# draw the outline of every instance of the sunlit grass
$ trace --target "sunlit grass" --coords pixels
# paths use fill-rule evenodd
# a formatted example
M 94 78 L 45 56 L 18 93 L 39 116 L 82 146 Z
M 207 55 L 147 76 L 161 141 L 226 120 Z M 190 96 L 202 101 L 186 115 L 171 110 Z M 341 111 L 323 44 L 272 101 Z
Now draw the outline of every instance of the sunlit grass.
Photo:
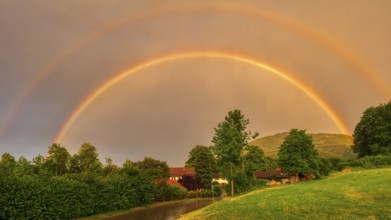
M 232 199 L 227 199 L 191 213 L 184 216 L 183 219 L 391 219 L 391 168 L 384 168 L 382 169 L 366 170 L 334 175 L 326 179 L 299 183 L 266 189 L 259 190 L 255 192 Z

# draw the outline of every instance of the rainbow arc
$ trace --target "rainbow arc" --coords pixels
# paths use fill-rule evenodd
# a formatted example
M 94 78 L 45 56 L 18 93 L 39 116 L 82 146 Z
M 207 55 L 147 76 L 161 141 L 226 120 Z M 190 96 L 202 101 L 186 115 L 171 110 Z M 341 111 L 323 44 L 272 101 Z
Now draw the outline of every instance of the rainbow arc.
M 241 55 L 215 51 L 192 51 L 186 52 L 165 55 L 151 59 L 129 68 L 117 74 L 112 78 L 105 82 L 81 102 L 81 103 L 70 116 L 57 134 L 55 142 L 61 143 L 67 132 L 76 120 L 82 113 L 85 109 L 89 107 L 93 102 L 95 100 L 108 89 L 120 81 L 131 75 L 141 71 L 145 69 L 165 62 L 198 57 L 207 57 L 231 60 L 244 63 L 255 66 L 259 68 L 267 71 L 287 81 L 299 89 L 317 104 L 330 118 L 336 125 L 342 134 L 350 134 L 349 130 L 344 122 L 334 109 L 323 98 L 304 83 L 291 74 L 284 72 L 262 62 Z

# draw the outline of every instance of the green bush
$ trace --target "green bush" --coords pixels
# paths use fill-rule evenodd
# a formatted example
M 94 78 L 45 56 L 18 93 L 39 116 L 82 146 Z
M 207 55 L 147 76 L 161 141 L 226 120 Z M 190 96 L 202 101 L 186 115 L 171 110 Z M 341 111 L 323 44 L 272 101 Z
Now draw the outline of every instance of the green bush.
M 234 178 L 234 191 L 235 195 L 241 194 L 247 192 L 251 190 L 251 188 L 249 184 L 249 181 L 246 175 L 242 173 L 237 173 L 235 177 Z M 231 182 L 228 182 L 230 183 L 225 185 L 225 190 L 229 196 L 231 193 Z
M 182 199 L 186 197 L 187 193 L 187 191 L 183 190 L 176 186 L 169 185 L 165 182 L 163 181 L 157 184 L 156 185 L 155 196 L 155 200 L 158 201 L 165 201 Z
M 91 215 L 108 211 L 133 207 L 148 204 L 152 201 L 154 193 L 154 183 L 148 178 L 142 175 L 132 176 L 119 175 L 110 177 L 103 179 L 98 176 L 83 174 L 56 177 L 42 178 L 36 175 L 25 175 L 23 176 L 19 175 L 1 175 L 0 182 L 0 219 L 68 219 Z
M 214 196 L 217 197 L 221 196 L 222 192 L 222 187 L 217 183 L 218 184 L 214 183 L 213 184 L 213 188 Z
M 350 167 L 363 168 L 367 169 L 370 168 L 378 168 L 387 166 L 391 166 L 391 155 L 377 155 L 373 156 L 367 156 L 359 158 L 352 159 L 348 160 L 348 164 Z
M 264 179 L 254 179 L 253 182 L 253 188 L 256 189 L 261 188 L 267 186 L 268 180 Z

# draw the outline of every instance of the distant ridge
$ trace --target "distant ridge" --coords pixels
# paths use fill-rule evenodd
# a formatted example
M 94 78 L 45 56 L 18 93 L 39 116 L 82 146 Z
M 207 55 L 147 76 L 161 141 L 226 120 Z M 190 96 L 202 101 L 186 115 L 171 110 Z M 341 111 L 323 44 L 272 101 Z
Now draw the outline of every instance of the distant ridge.
M 321 157 L 338 157 L 342 159 L 347 159 L 351 158 L 356 157 L 356 154 L 350 149 L 353 144 L 353 139 L 351 136 L 342 134 L 310 134 L 317 149 Z M 288 134 L 288 132 L 284 132 L 269 136 L 261 137 L 249 143 L 255 145 L 263 149 L 266 156 L 277 157 L 278 147 L 283 143 L 284 139 Z

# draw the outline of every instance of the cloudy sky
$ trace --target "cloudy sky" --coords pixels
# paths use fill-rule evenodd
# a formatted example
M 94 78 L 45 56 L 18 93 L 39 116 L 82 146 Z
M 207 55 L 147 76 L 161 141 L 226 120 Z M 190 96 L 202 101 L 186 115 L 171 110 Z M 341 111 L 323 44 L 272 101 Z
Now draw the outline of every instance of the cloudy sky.
M 182 166 L 191 148 L 196 145 L 209 145 L 218 122 L 222 121 L 229 110 L 240 109 L 250 121 L 249 129 L 264 136 L 299 128 L 312 133 L 344 133 L 351 134 L 363 111 L 368 107 L 389 101 L 391 97 L 391 2 L 387 0 L 369 1 L 365 0 L 323 1 L 298 0 L 284 1 L 243 1 L 121 0 L 112 1 L 96 0 L 51 1 L 47 0 L 20 1 L 2 0 L 0 7 L 0 153 L 9 152 L 18 157 L 23 155 L 30 159 L 39 154 L 45 155 L 52 142 L 59 141 L 73 154 L 83 142 L 90 142 L 96 146 L 101 158 L 110 157 L 120 165 L 125 159 L 142 160 L 146 155 L 166 161 L 173 166 Z

